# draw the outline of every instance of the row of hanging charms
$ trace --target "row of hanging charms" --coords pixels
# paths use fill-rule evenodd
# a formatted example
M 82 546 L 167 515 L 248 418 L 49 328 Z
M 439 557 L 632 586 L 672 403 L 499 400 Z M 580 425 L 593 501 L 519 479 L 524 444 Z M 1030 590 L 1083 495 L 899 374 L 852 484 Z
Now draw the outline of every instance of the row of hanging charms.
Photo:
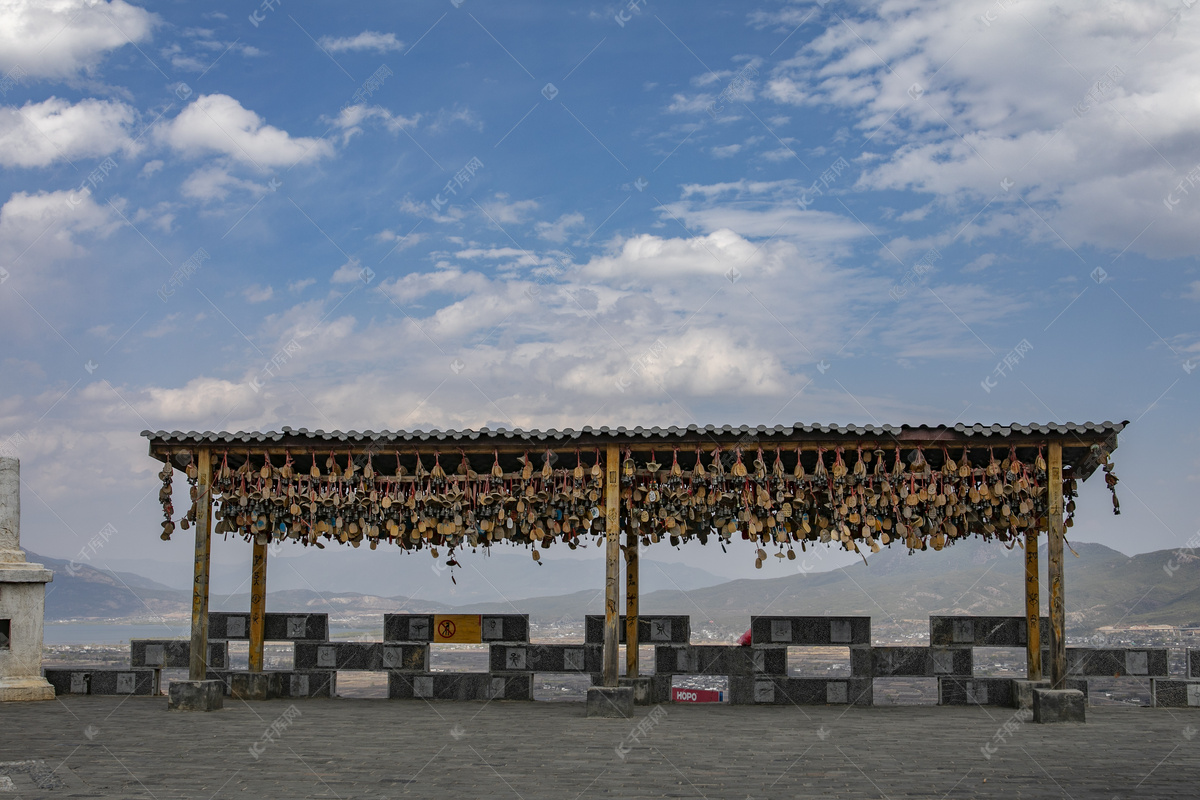
M 888 451 L 856 448 L 849 466 L 843 448 L 817 449 L 814 471 L 806 472 L 799 448 L 795 467 L 788 473 L 778 448 L 769 467 L 760 447 L 750 467 L 745 466 L 743 450 L 733 449 L 731 465 L 717 448 L 707 470 L 698 451 L 696 468 L 687 473 L 679 467 L 677 450 L 667 472 L 653 459 L 640 471 L 627 452 L 623 470 L 623 499 L 630 510 L 629 526 L 649 545 L 666 535 L 674 546 L 694 537 L 705 543 L 713 531 L 726 543 L 735 534 L 758 543 L 756 567 L 761 567 L 767 557 L 766 547 L 774 545 L 776 558 L 796 558 L 792 543 L 827 542 L 858 553 L 862 544 L 875 552 L 896 541 L 912 550 L 932 547 L 937 551 L 956 539 L 975 534 L 1010 542 L 1046 515 L 1046 465 L 1040 450 L 1033 464 L 1021 464 L 1013 447 L 1006 458 L 998 460 L 991 448 L 986 466 L 971 467 L 967 450 L 961 451 L 961 466 L 943 447 L 944 465 L 935 471 L 925 458 L 923 447 L 915 447 L 907 464 L 898 448 L 892 449 L 892 464 L 887 464 Z
M 281 468 L 266 462 L 255 468 L 249 456 L 236 471 L 228 466 L 228 453 L 221 456 L 212 483 L 217 504 L 215 533 L 234 533 L 260 542 L 289 538 L 324 548 L 323 538 L 358 547 L 365 539 L 374 550 L 380 541 L 392 542 L 408 550 L 429 547 L 436 558 L 438 545 L 449 548 L 488 546 L 495 540 L 548 547 L 556 540 L 576 549 L 584 536 L 602 532 L 604 521 L 600 510 L 604 481 L 598 452 L 592 467 L 586 467 L 579 453 L 574 469 L 553 469 L 557 455 L 547 451 L 542 469 L 535 471 L 527 453 L 520 472 L 504 473 L 497 454 L 491 472 L 479 476 L 464 457 L 455 471 L 448 474 L 440 464 L 440 453 L 435 452 L 432 469 L 427 469 L 418 453 L 412 476 L 403 465 L 391 476 L 377 474 L 369 457 L 361 468 L 351 455 L 328 455 L 324 472 L 315 464 L 308 473 L 296 473 L 289 454 Z
M 855 553 L 897 543 L 910 549 L 941 548 L 970 534 L 999 539 L 1013 546 L 1018 535 L 1038 527 L 1047 513 L 1046 464 L 1040 449 L 1032 465 L 1020 462 L 1014 448 L 1001 460 L 990 447 L 985 466 L 971 466 L 969 449 L 960 450 L 958 462 L 942 447 L 943 465 L 935 471 L 918 445 L 905 461 L 900 450 L 853 448 L 848 465 L 844 448 L 817 449 L 814 470 L 806 471 L 799 446 L 794 467 L 787 471 L 779 448 L 770 466 L 760 447 L 747 467 L 745 450 L 713 448 L 706 468 L 703 451 L 697 450 L 695 468 L 682 469 L 676 449 L 666 469 L 652 457 L 640 466 L 626 449 L 621 467 L 622 527 L 648 545 L 666 538 L 674 546 L 695 538 L 705 543 L 715 535 L 723 546 L 735 533 L 758 544 L 756 566 L 761 567 L 772 545 L 777 558 L 795 558 L 794 543 L 830 542 Z M 226 452 L 215 458 L 211 490 L 217 503 L 215 532 L 260 541 L 291 539 L 321 547 L 330 540 L 358 547 L 365 539 L 374 550 L 381 540 L 408 549 L 447 547 L 451 557 L 458 547 L 487 547 L 497 541 L 546 547 L 559 540 L 573 549 L 604 530 L 603 470 L 598 450 L 589 468 L 577 450 L 575 468 L 553 468 L 557 456 L 548 450 L 538 471 L 527 453 L 520 472 L 504 473 L 497 454 L 489 474 L 476 474 L 465 456 L 449 475 L 435 450 L 429 470 L 418 453 L 413 475 L 400 465 L 392 476 L 376 474 L 369 456 L 360 466 L 351 455 L 328 454 L 323 472 L 314 453 L 311 471 L 297 472 L 289 452 L 280 468 L 265 460 L 255 468 L 248 453 L 240 468 L 231 469 Z M 160 495 L 165 517 L 162 539 L 174 531 L 170 466 L 163 467 Z M 192 506 L 179 523 L 185 531 L 197 517 L 196 465 L 189 460 L 187 470 Z M 1064 480 L 1066 527 L 1072 526 L 1077 481 Z M 1116 478 L 1106 453 L 1099 453 L 1117 513 Z

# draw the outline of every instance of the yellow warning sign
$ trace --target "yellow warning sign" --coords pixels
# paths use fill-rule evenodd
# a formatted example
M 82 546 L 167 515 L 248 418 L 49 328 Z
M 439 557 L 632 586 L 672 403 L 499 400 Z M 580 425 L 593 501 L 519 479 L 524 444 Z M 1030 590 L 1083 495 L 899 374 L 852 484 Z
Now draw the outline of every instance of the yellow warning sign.
M 443 643 L 482 643 L 481 615 L 459 614 L 440 614 L 434 616 L 434 634 L 433 641 Z

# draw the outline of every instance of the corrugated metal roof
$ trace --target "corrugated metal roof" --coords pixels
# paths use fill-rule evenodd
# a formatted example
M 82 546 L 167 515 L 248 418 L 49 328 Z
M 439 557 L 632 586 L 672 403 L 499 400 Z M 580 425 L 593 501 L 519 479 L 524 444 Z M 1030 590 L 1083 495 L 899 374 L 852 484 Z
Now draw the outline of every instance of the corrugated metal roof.
M 409 431 L 331 431 L 283 428 L 279 432 L 143 431 L 142 435 L 153 442 L 174 443 L 267 443 L 298 439 L 320 442 L 350 443 L 372 441 L 405 442 L 475 441 L 509 441 L 568 442 L 582 438 L 624 438 L 639 437 L 650 440 L 668 441 L 674 438 L 746 436 L 792 438 L 808 435 L 860 438 L 937 439 L 939 434 L 953 433 L 959 436 L 987 438 L 997 437 L 1050 435 L 1067 436 L 1108 436 L 1118 434 L 1129 422 L 1106 422 L 1101 423 L 959 424 L 952 426 L 833 425 L 803 424 L 768 426 L 698 425 L 658 427 L 585 427 L 581 429 L 488 429 Z

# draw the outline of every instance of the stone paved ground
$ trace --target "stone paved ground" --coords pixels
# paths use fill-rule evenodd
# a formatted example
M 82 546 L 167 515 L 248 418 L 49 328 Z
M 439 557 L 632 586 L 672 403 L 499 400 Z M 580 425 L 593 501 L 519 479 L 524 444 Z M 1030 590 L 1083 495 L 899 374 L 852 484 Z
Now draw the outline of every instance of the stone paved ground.
M 820 798 L 1151 798 L 1200 797 L 1200 712 L 1190 710 L 1091 708 L 1087 725 L 1047 726 L 1025 723 L 1005 709 L 935 707 L 805 708 L 667 705 L 652 719 L 648 708 L 638 708 L 636 720 L 588 720 L 578 703 L 437 703 L 344 699 L 247 703 L 230 700 L 224 710 L 208 714 L 167 712 L 165 698 L 67 697 L 49 704 L 0 704 L 0 791 L 0 797 L 261 798 L 585 798 L 589 797 Z M 640 739 L 631 738 L 639 722 L 647 729 Z

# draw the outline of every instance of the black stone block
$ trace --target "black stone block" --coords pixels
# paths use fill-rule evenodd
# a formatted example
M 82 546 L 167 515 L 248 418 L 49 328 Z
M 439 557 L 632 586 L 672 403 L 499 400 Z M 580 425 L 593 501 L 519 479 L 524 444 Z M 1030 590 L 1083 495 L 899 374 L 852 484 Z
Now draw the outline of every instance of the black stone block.
M 271 671 L 262 674 L 269 676 L 269 682 L 276 697 L 286 698 L 328 698 L 336 695 L 336 672 L 317 670 L 293 670 L 291 671 Z M 219 680 L 223 683 L 225 696 L 231 696 L 236 674 L 248 674 L 228 671 L 211 671 L 207 674 L 209 679 Z
M 1067 675 L 1077 677 L 1169 677 L 1169 648 L 1068 648 L 1066 649 Z M 1043 652 L 1043 668 L 1049 664 L 1049 650 Z
M 489 669 L 493 672 L 532 672 L 555 673 L 584 672 L 591 673 L 603 670 L 603 645 L 492 644 L 489 653 Z
M 384 614 L 384 640 L 388 642 L 431 642 L 433 638 L 433 614 Z
M 328 639 L 328 614 L 286 613 L 266 613 L 264 623 L 264 640 L 269 641 L 324 641 Z M 249 640 L 250 613 L 209 612 L 209 640 Z
M 168 710 L 179 711 L 198 711 L 207 712 L 223 709 L 222 682 L 215 680 L 183 680 L 171 682 L 168 691 Z
M 930 616 L 930 642 L 932 646 L 1025 647 L 1027 643 L 1027 624 L 1024 616 L 995 617 L 985 616 Z M 1045 645 L 1049 640 L 1049 617 L 1040 617 L 1040 641 Z
M 298 641 L 295 645 L 294 666 L 296 670 L 351 670 L 378 671 L 389 670 L 426 672 L 429 668 L 429 644 L 404 644 L 369 642 L 306 642 Z
M 408 642 L 421 643 L 434 641 L 435 614 L 384 614 L 384 642 Z M 482 643 L 517 642 L 528 642 L 530 633 L 528 614 L 483 614 L 480 621 L 481 637 Z
M 746 647 L 734 645 L 660 645 L 655 648 L 655 674 L 697 674 L 734 676 L 771 675 L 787 675 L 787 647 Z
M 1187 681 L 1151 678 L 1151 705 L 1155 707 L 1176 708 L 1196 707 L 1200 706 L 1200 681 Z
M 690 617 L 686 615 L 638 615 L 638 644 L 687 644 L 690 640 Z M 605 615 L 585 615 L 585 642 L 592 644 L 603 644 Z M 618 623 L 619 643 L 623 645 L 626 641 L 626 616 L 620 615 Z
M 871 644 L 870 616 L 841 617 L 825 616 L 751 616 L 752 645 L 828 646 L 863 646 Z
M 973 672 L 973 652 L 968 648 L 912 647 L 873 647 L 871 651 L 872 667 L 870 675 L 876 677 L 972 677 Z M 855 674 L 855 662 L 852 653 L 852 674 Z M 859 662 L 860 674 L 865 675 Z
M 1015 707 L 1014 680 L 1007 678 L 954 678 L 938 678 L 939 698 L 939 705 L 975 705 Z
M 519 673 L 503 675 L 493 675 L 489 673 L 448 673 L 444 672 L 419 674 L 413 673 L 388 672 L 388 699 L 481 701 L 500 700 L 533 700 L 532 673 Z
M 757 677 L 743 677 L 730 677 L 729 703 L 734 704 L 785 705 L 873 705 L 873 684 L 870 678 L 796 678 L 763 676 Z
M 90 669 L 45 669 L 44 673 L 46 680 L 55 688 L 56 694 L 125 695 L 152 695 L 157 690 L 155 669 L 92 668 Z
M 530 637 L 528 615 L 522 614 L 490 615 L 485 613 L 481 620 L 481 631 L 483 643 L 498 642 L 528 642 Z
M 135 639 L 130 641 L 131 665 L 135 667 L 170 668 L 188 669 L 190 665 L 190 640 L 163 640 Z M 206 665 L 211 669 L 223 670 L 229 668 L 228 641 L 209 641 L 209 657 Z

